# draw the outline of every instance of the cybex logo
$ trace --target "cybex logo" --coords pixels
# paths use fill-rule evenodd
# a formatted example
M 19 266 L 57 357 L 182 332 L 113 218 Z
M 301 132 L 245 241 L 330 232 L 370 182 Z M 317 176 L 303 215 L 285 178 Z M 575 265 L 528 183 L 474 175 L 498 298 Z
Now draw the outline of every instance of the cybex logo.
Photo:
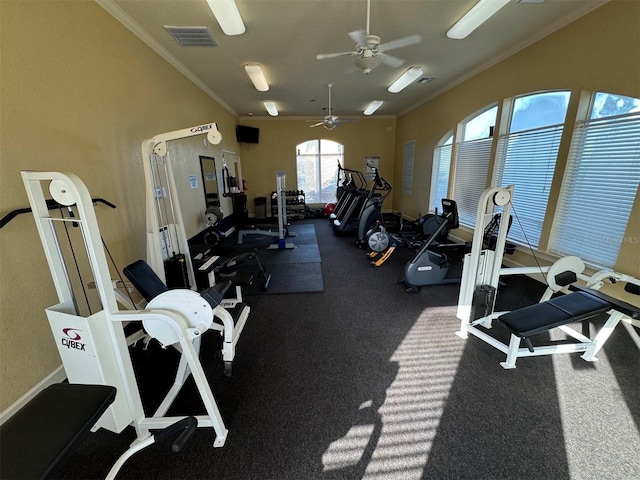
M 209 130 L 212 128 L 212 124 L 207 124 L 209 125 L 204 125 L 196 127 L 191 128 L 190 132 L 204 132 Z
M 79 341 L 82 338 L 80 334 L 82 331 L 78 329 L 72 328 L 63 328 L 62 333 L 68 338 L 61 338 L 61 344 L 67 348 L 71 348 L 83 351 L 85 351 L 85 344 Z

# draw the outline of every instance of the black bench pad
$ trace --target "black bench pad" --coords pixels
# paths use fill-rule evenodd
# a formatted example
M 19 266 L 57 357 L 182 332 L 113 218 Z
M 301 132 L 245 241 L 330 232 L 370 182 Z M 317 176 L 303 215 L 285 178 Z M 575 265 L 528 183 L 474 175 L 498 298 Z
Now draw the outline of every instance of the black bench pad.
M 3 479 L 23 479 L 52 478 L 64 459 L 90 430 L 115 399 L 116 389 L 110 386 L 69 384 L 63 383 L 51 385 L 42 391 L 0 427 L 0 471 Z
M 580 291 L 557 297 L 545 302 L 532 305 L 501 315 L 498 320 L 514 334 L 520 337 L 527 337 L 538 334 L 562 325 L 587 319 L 612 309 L 611 303 L 586 292 Z

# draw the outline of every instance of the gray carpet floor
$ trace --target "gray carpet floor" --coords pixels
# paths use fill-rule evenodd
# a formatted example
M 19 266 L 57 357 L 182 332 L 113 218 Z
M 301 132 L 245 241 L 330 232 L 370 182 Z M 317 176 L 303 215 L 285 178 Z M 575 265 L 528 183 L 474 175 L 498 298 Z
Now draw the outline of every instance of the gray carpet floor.
M 459 285 L 440 285 L 424 288 L 417 294 L 408 294 L 397 282 L 412 252 L 399 249 L 381 268 L 373 268 L 351 237 L 336 237 L 325 220 L 309 220 L 316 232 L 324 281 L 324 292 L 249 296 L 252 312 L 238 345 L 232 378 L 224 378 L 212 335 L 203 337 L 202 361 L 230 435 L 224 448 L 213 448 L 213 430 L 200 427 L 180 453 L 172 454 L 168 445 L 155 445 L 138 453 L 123 468 L 118 478 L 147 479 L 307 480 L 318 479 L 466 479 L 473 480 L 516 479 L 627 480 L 640 477 L 640 332 L 627 324 L 619 324 L 595 363 L 587 363 L 575 354 L 520 359 L 514 371 L 500 368 L 504 355 L 477 338 L 460 339 L 454 332 L 460 327 L 455 315 Z M 136 437 L 129 429 L 118 435 L 101 430 L 89 436 L 58 474 L 61 479 L 103 478 L 114 461 Z M 152 344 L 148 350 L 134 349 L 133 357 L 147 407 L 152 409 L 170 382 L 177 356 Z M 543 286 L 526 278 L 513 277 L 498 293 L 499 309 L 514 309 L 537 301 Z M 202 407 L 192 385 L 186 385 L 172 410 L 175 414 L 201 413 Z M 507 332 L 495 326 L 493 334 L 503 338 Z

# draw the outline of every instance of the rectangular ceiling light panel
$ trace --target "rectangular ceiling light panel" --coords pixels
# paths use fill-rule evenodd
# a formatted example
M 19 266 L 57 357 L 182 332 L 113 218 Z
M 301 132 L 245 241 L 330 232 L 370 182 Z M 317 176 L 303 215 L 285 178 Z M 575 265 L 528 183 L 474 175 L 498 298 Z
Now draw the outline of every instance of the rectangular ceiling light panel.
M 364 115 L 370 115 L 377 111 L 379 107 L 383 104 L 383 101 L 378 100 L 374 100 L 367 106 L 363 112 Z
M 264 104 L 266 109 L 270 116 L 278 116 L 278 111 L 275 102 L 269 101 L 265 101 Z
M 423 69 L 417 66 L 413 66 L 406 71 L 392 84 L 388 87 L 388 91 L 392 93 L 398 93 L 416 80 L 423 75 Z
M 454 39 L 463 39 L 465 38 L 507 4 L 511 0 L 481 0 L 468 11 L 447 33 L 447 37 Z
M 249 64 L 245 65 L 245 69 L 255 88 L 259 91 L 269 91 L 269 86 L 260 66 L 256 64 Z
M 234 0 L 206 0 L 209 6 L 224 33 L 230 36 L 243 34 L 245 31 L 245 27 Z

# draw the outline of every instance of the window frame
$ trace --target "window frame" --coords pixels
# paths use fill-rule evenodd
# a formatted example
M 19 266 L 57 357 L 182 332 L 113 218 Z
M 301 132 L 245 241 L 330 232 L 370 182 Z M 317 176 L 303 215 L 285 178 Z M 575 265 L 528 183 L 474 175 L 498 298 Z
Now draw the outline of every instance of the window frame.
M 634 150 L 615 148 L 616 157 L 611 149 L 616 131 L 606 131 L 610 127 L 629 127 L 626 140 L 633 142 L 635 132 L 636 148 L 640 147 L 640 111 L 591 119 L 596 96 L 604 92 L 590 92 L 588 98 L 588 105 L 576 121 L 552 224 L 548 251 L 555 255 L 578 255 L 587 264 L 596 268 L 615 268 L 621 247 L 627 240 L 625 236 L 631 217 L 631 211 L 638 195 L 640 180 L 640 162 L 629 152 Z M 592 216 L 586 219 L 581 216 L 582 223 L 574 221 L 575 212 L 581 212 L 590 208 L 598 212 L 598 206 L 609 207 L 606 214 L 597 215 L 597 222 Z M 595 143 L 598 138 L 606 139 L 606 143 L 599 145 Z M 606 153 L 606 158 L 598 163 L 598 156 Z M 618 158 L 618 162 L 614 168 L 612 158 Z M 600 153 L 599 148 L 610 151 Z M 617 207 L 612 210 L 610 203 Z M 630 170 L 624 168 L 628 165 Z
M 337 185 L 330 198 L 323 198 L 323 185 L 332 180 L 337 181 L 337 173 L 338 167 L 336 161 L 342 166 L 344 163 L 344 152 L 345 146 L 341 143 L 334 140 L 319 138 L 303 141 L 296 145 L 296 179 L 298 187 L 304 189 L 305 182 L 301 180 L 300 166 L 299 161 L 303 158 L 309 158 L 314 157 L 313 162 L 315 162 L 314 169 L 314 174 L 316 181 L 315 190 L 317 197 L 309 197 L 310 191 L 306 188 L 305 195 L 305 199 L 308 204 L 321 204 L 334 203 L 337 201 L 336 197 Z M 328 177 L 323 176 L 323 159 L 325 162 L 332 161 L 335 169 L 332 175 Z M 323 142 L 329 142 L 336 145 L 340 153 L 323 153 Z M 313 143 L 314 141 L 316 145 L 315 153 L 307 154 L 301 154 L 300 151 L 303 146 Z

